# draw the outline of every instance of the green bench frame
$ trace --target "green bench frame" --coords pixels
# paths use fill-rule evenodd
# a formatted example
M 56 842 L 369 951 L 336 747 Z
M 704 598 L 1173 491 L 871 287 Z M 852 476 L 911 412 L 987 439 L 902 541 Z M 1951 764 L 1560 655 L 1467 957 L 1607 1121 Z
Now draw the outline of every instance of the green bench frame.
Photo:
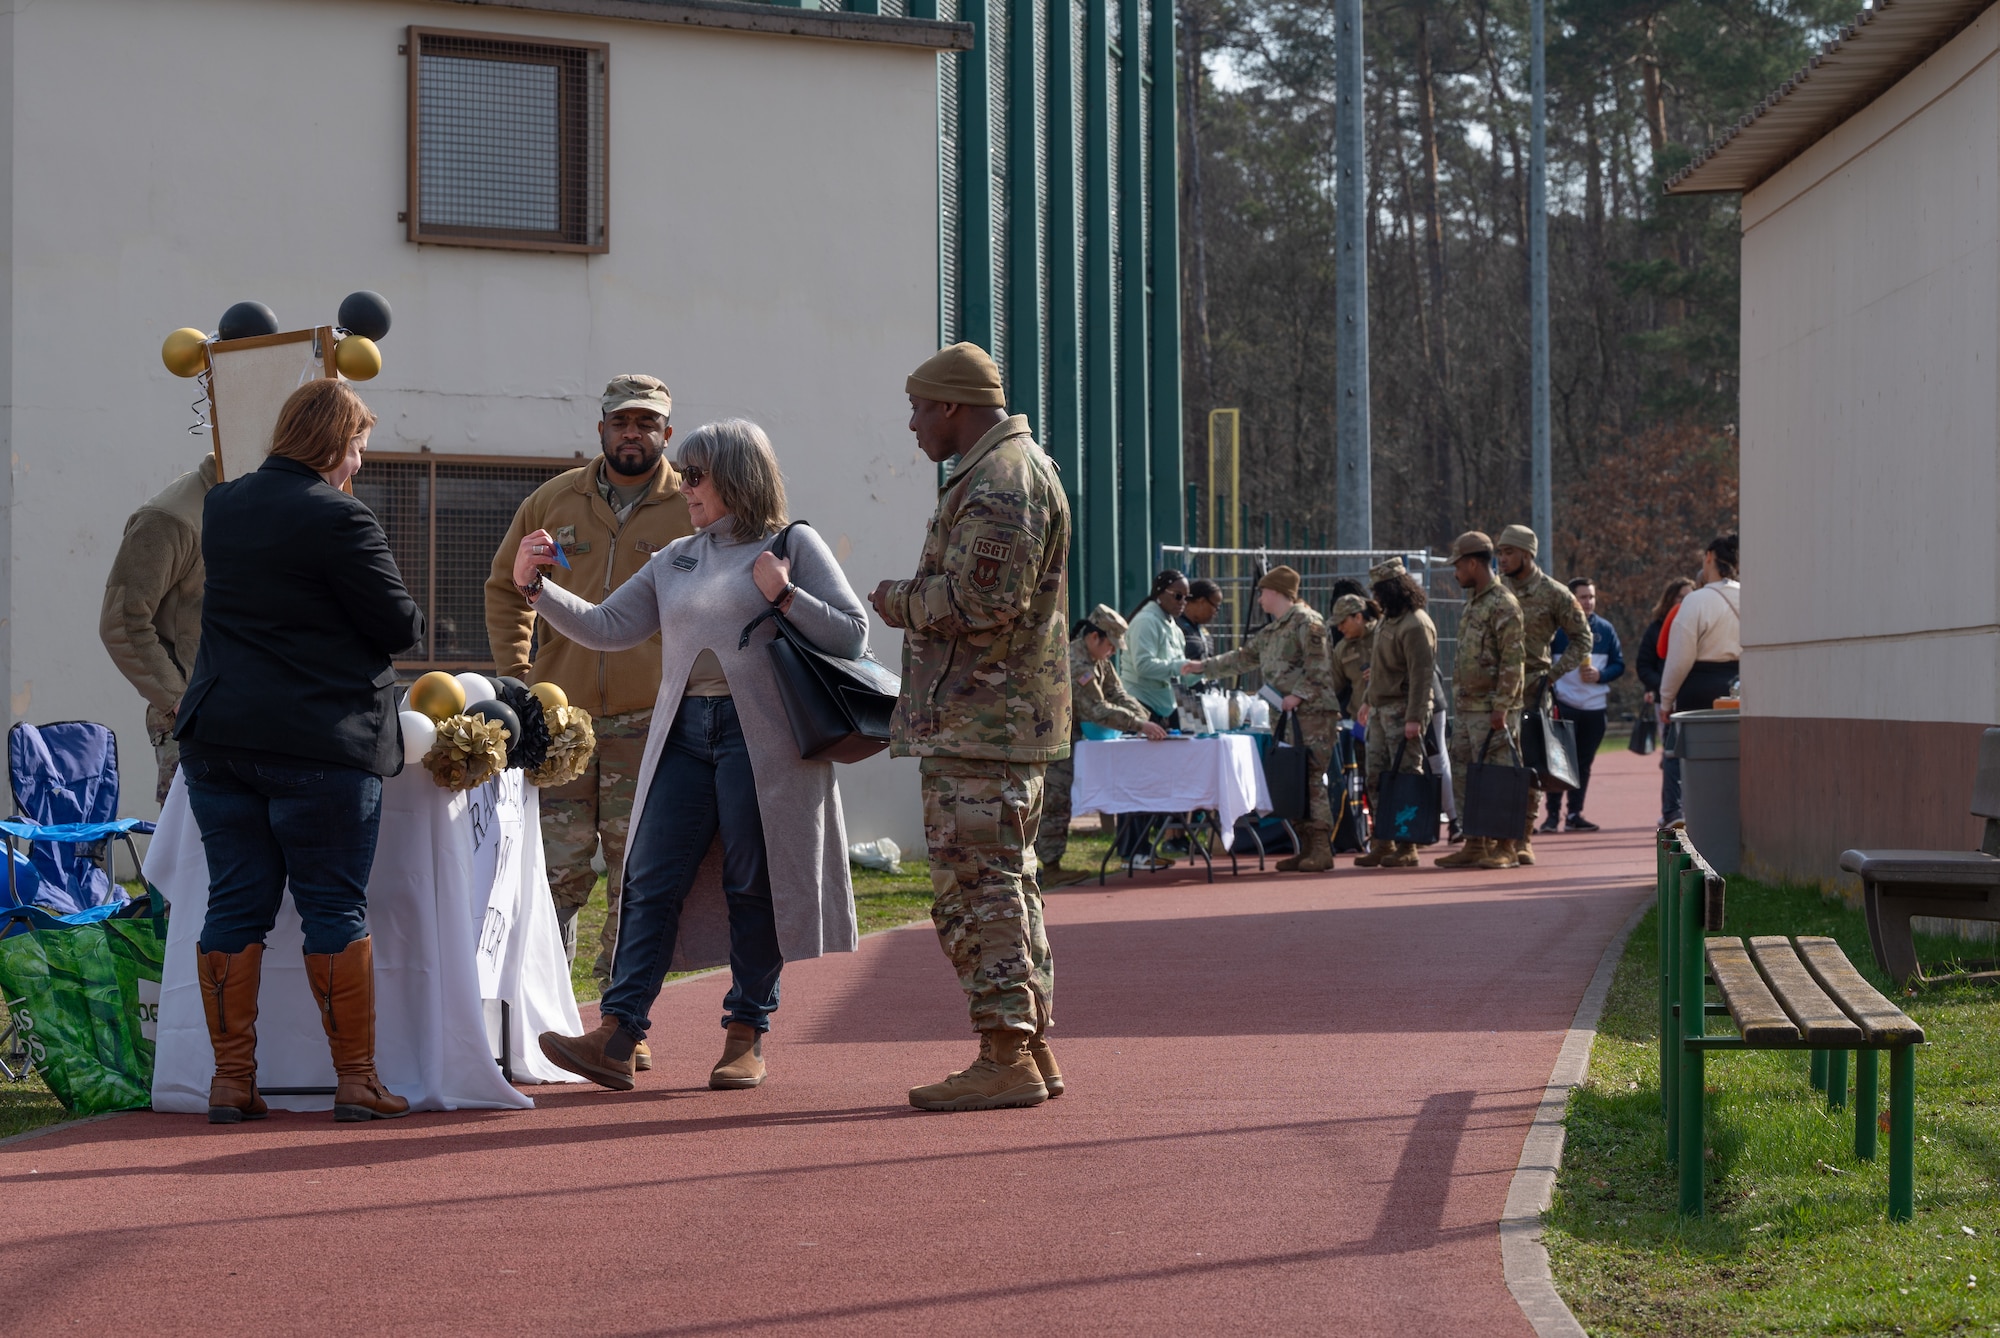
M 1848 1051 L 1855 1051 L 1855 1157 L 1870 1162 L 1876 1155 L 1879 1051 L 1890 1054 L 1889 1219 L 1908 1222 L 1914 1207 L 1914 1047 L 1924 1042 L 1923 1030 L 1860 977 L 1831 938 L 1755 938 L 1746 950 L 1740 937 L 1705 939 L 1704 933 L 1723 930 L 1725 885 L 1677 825 L 1658 832 L 1656 900 L 1659 931 L 1659 1078 L 1668 1161 L 1679 1166 L 1679 1212 L 1690 1217 L 1703 1215 L 1705 1058 L 1710 1051 L 1811 1050 L 1811 1086 L 1825 1091 L 1829 1110 L 1847 1105 Z M 1735 1036 L 1708 1034 L 1707 1017 L 1730 1016 L 1739 1029 Z M 1710 1005 L 1705 997 L 1712 967 L 1727 1003 Z

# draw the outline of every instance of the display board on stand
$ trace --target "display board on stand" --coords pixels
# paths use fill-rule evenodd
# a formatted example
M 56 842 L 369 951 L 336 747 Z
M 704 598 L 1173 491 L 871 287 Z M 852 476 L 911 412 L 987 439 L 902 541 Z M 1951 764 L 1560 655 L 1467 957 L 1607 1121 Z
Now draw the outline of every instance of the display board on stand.
M 292 392 L 310 380 L 337 377 L 334 327 L 324 327 L 209 343 L 208 414 L 217 466 L 217 482 L 241 477 L 259 468 L 269 452 L 279 412 Z

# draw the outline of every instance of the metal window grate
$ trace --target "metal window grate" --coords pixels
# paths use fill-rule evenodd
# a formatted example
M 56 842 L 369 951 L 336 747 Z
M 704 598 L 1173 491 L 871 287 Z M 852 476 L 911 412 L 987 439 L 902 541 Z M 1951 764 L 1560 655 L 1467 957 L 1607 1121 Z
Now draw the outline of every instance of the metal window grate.
M 580 459 L 400 455 L 388 458 L 372 451 L 363 470 L 354 478 L 354 494 L 377 514 L 408 588 L 427 616 L 427 641 L 396 661 L 400 668 L 493 669 L 484 615 L 484 589 L 495 555 L 521 502 L 541 483 L 580 464 Z
M 412 28 L 409 35 L 410 79 L 410 241 L 600 252 L 608 249 L 606 142 L 607 48 L 602 45 Z

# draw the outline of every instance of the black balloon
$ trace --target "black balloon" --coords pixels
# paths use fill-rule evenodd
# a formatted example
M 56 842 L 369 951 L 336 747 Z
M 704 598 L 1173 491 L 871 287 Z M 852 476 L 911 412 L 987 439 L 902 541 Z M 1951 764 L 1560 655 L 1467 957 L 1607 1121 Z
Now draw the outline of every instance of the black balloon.
M 279 333 L 279 325 L 276 315 L 268 305 L 253 301 L 241 301 L 229 307 L 218 323 L 217 340 L 232 340 Z
M 500 700 L 488 700 L 467 706 L 465 714 L 480 717 L 500 724 L 508 731 L 508 766 L 514 766 L 513 753 L 522 737 L 522 726 L 520 716 L 510 707 Z
M 388 334 L 391 324 L 391 311 L 388 303 L 380 294 L 370 290 L 359 290 L 347 296 L 340 305 L 337 318 L 339 326 L 352 334 L 379 341 Z
M 504 688 L 514 689 L 524 693 L 528 692 L 528 685 L 517 677 L 503 676 L 492 676 L 491 681 Z M 503 701 L 511 701 L 510 697 L 505 693 L 498 694 Z

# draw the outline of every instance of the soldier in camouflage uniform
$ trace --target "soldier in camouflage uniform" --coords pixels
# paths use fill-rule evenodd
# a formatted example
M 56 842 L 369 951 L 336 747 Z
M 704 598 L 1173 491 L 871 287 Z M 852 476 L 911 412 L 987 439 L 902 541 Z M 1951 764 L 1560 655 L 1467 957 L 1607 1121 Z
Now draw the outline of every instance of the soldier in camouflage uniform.
M 1360 718 L 1365 702 L 1365 688 L 1378 621 L 1369 615 L 1381 612 L 1358 594 L 1344 594 L 1337 598 L 1326 619 L 1330 642 L 1330 684 L 1345 715 L 1352 719 Z
M 906 383 L 918 447 L 932 461 L 958 460 L 940 495 L 914 579 L 881 582 L 870 599 L 887 625 L 904 630 L 902 694 L 892 724 L 892 754 L 918 757 L 934 895 L 932 918 L 969 1001 L 972 1023 L 982 1036 L 980 1056 L 970 1068 L 909 1092 L 919 1109 L 952 1111 L 1035 1105 L 1064 1089 L 1044 1034 L 1052 1019 L 1053 972 L 1032 848 L 1038 835 L 1048 764 L 1069 755 L 1071 730 L 1066 621 L 1070 515 L 1055 467 L 1032 438 L 1025 416 L 1008 416 L 997 368 L 983 348 L 963 342 L 946 348 L 920 366 Z
M 1385 614 L 1374 630 L 1367 690 L 1366 776 L 1370 801 L 1380 830 L 1385 820 L 1380 800 L 1381 780 L 1393 767 L 1405 772 L 1419 771 L 1429 744 L 1424 735 L 1430 724 L 1437 645 L 1436 628 L 1424 608 L 1428 600 L 1420 585 L 1405 572 L 1400 559 L 1393 559 L 1370 570 L 1373 596 Z M 1356 858 L 1356 866 L 1413 867 L 1418 863 L 1415 844 L 1377 837 L 1366 854 Z
M 1314 773 L 1309 786 L 1309 812 L 1302 831 L 1302 852 L 1276 865 L 1280 871 L 1322 872 L 1334 867 L 1331 850 L 1332 816 L 1326 788 L 1317 774 L 1332 762 L 1334 736 L 1340 726 L 1340 713 L 1332 685 L 1328 631 L 1319 614 L 1299 598 L 1300 576 L 1294 569 L 1280 564 L 1264 576 L 1258 586 L 1261 607 L 1274 619 L 1240 648 L 1205 661 L 1190 661 L 1183 671 L 1209 678 L 1257 670 L 1271 688 L 1283 694 L 1283 709 L 1296 712 L 1304 743 L 1311 755 Z
M 1588 621 L 1572 592 L 1539 568 L 1535 560 L 1538 548 L 1537 536 L 1531 528 L 1516 524 L 1503 529 L 1497 540 L 1496 553 L 1503 582 L 1521 606 L 1523 618 L 1524 670 L 1524 704 L 1536 708 L 1552 683 L 1573 669 L 1588 663 L 1593 637 Z M 1541 802 L 1540 792 L 1530 789 L 1524 835 L 1513 851 L 1519 864 L 1535 864 L 1530 838 Z M 1550 650 L 1556 630 L 1567 632 L 1568 642 L 1561 660 L 1551 667 Z
M 1159 741 L 1166 737 L 1166 730 L 1151 720 L 1145 707 L 1124 688 L 1112 658 L 1121 649 L 1128 627 L 1125 619 L 1105 604 L 1094 607 L 1069 644 L 1068 667 L 1072 717 L 1071 748 L 1082 738 L 1081 725 L 1086 722 Z M 1072 884 L 1088 876 L 1088 870 L 1067 870 L 1062 867 L 1072 810 L 1073 756 L 1066 756 L 1047 765 L 1040 832 L 1033 845 L 1040 868 L 1038 879 L 1041 889 Z
M 1480 531 L 1460 535 L 1451 549 L 1457 581 L 1470 593 L 1461 615 L 1453 677 L 1454 708 L 1450 720 L 1449 750 L 1452 766 L 1452 782 L 1459 814 L 1464 814 L 1468 770 L 1475 761 L 1512 762 L 1518 741 L 1523 667 L 1522 616 L 1518 602 L 1492 572 L 1492 541 Z M 1437 859 L 1437 867 L 1511 868 L 1516 866 L 1511 841 L 1468 836 L 1461 851 Z

